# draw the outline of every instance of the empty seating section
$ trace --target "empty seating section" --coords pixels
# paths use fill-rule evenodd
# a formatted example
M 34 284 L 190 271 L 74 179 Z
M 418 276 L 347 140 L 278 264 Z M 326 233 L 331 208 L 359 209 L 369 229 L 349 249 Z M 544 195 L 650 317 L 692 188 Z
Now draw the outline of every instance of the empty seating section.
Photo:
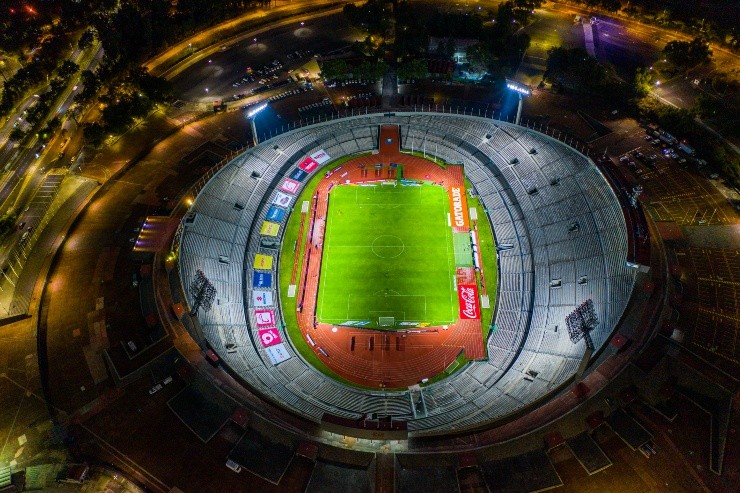
M 355 419 L 369 413 L 409 420 L 409 431 L 434 431 L 478 425 L 487 420 L 501 418 L 536 400 L 565 382 L 576 372 L 584 342 L 571 343 L 563 319 L 589 296 L 594 303 L 600 322 L 591 334 L 597 349 L 604 344 L 621 316 L 633 288 L 634 271 L 626 266 L 626 230 L 617 199 L 595 167 L 584 157 L 551 138 L 511 124 L 481 118 L 427 113 L 359 116 L 302 128 L 280 135 L 241 155 L 218 172 L 203 188 L 184 223 L 180 246 L 180 276 L 191 308 L 194 302 L 188 287 L 199 268 L 214 285 L 217 293 L 210 310 L 197 312 L 206 338 L 223 360 L 252 388 L 317 422 L 324 412 Z M 400 125 L 402 149 L 434 155 L 450 163 L 464 163 L 465 172 L 489 214 L 498 247 L 499 281 L 494 326 L 486 343 L 489 360 L 470 363 L 450 377 L 423 388 L 427 416 L 413 419 L 408 392 L 371 393 L 333 381 L 314 370 L 286 344 L 292 358 L 274 367 L 257 340 L 255 319 L 244 303 L 251 303 L 251 274 L 255 253 L 269 253 L 260 249 L 259 228 L 282 180 L 303 156 L 322 148 L 335 158 L 374 150 L 377 146 L 378 124 L 393 123 Z

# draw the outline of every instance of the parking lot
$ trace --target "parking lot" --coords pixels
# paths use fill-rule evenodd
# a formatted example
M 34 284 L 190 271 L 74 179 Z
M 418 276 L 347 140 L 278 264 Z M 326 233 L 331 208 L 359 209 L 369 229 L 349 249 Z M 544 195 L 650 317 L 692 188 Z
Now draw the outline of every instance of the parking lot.
M 253 38 L 231 46 L 225 46 L 210 57 L 195 63 L 172 80 L 175 91 L 183 100 L 205 102 L 213 100 L 225 100 L 240 94 L 247 95 L 265 86 L 281 81 L 294 82 L 300 74 L 297 69 L 315 60 L 314 55 L 321 54 L 336 48 L 338 44 L 345 43 L 349 45 L 360 36 L 347 23 L 344 17 L 341 13 L 295 25 L 274 29 L 264 36 Z

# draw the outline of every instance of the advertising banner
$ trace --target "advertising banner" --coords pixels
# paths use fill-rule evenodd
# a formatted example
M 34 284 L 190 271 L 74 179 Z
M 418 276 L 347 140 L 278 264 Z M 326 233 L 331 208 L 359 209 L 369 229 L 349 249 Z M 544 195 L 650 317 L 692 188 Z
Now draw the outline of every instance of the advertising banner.
M 270 328 L 266 329 L 258 330 L 258 336 L 262 346 L 266 348 L 280 343 L 282 342 L 278 331 L 276 328 Z
M 256 323 L 258 327 L 266 327 L 275 325 L 275 318 L 273 310 L 255 310 L 255 315 Z
M 272 274 L 264 272 L 253 272 L 253 288 L 271 288 L 271 282 Z
M 279 224 L 272 222 L 264 221 L 260 230 L 260 234 L 267 236 L 277 236 L 279 229 Z
M 265 348 L 265 350 L 269 358 L 273 365 L 276 365 L 291 358 L 285 346 L 281 343 L 275 345 Z
M 271 206 L 266 215 L 266 220 L 280 223 L 285 215 L 285 210 L 275 206 Z
M 310 155 L 313 160 L 319 164 L 323 164 L 331 159 L 329 155 L 322 149 Z
M 306 171 L 300 169 L 296 169 L 290 174 L 290 178 L 297 181 L 301 182 L 308 174 Z
M 305 172 L 309 173 L 313 171 L 319 167 L 319 163 L 310 157 L 306 157 L 305 159 L 298 164 L 298 167 Z
M 469 223 L 467 203 L 465 192 L 465 188 L 461 186 L 451 186 L 448 190 L 450 205 L 452 224 L 456 231 L 465 232 L 469 231 Z
M 268 291 L 256 290 L 253 293 L 253 305 L 256 307 L 265 307 L 273 305 L 273 299 L 272 292 Z
M 256 269 L 267 270 L 271 270 L 273 262 L 273 257 L 268 255 L 260 254 L 256 254 L 253 267 Z
M 273 203 L 282 207 L 286 208 L 290 206 L 292 199 L 292 197 L 283 193 L 279 192 L 278 192 L 273 200 Z
M 286 178 L 282 185 L 280 186 L 280 190 L 289 193 L 294 194 L 299 190 L 300 183 L 292 179 Z
M 460 319 L 480 319 L 480 312 L 477 288 L 476 284 L 460 284 L 458 287 L 458 295 L 460 311 Z

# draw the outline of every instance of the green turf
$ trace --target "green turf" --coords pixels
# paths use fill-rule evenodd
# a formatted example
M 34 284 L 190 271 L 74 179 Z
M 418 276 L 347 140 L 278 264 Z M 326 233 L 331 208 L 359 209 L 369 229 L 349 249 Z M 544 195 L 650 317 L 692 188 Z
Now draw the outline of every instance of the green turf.
M 453 233 L 453 240 L 455 257 L 456 267 L 473 267 L 474 265 L 472 251 L 471 241 L 469 233 L 457 233 Z
M 451 229 L 448 225 L 449 206 L 446 190 L 438 186 L 428 185 L 409 187 L 340 185 L 331 190 L 324 240 L 317 317 L 322 322 L 340 324 L 347 321 L 370 321 L 369 327 L 378 327 L 378 317 L 395 317 L 396 328 L 400 322 L 426 322 L 432 325 L 450 324 L 457 319 L 458 311 L 454 282 L 455 266 Z

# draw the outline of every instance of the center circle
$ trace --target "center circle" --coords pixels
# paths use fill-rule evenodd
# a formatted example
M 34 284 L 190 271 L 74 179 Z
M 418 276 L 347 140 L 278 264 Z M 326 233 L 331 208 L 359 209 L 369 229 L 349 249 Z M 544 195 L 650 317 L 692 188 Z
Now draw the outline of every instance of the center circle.
M 394 235 L 382 235 L 375 238 L 372 245 L 372 250 L 375 255 L 381 258 L 395 258 L 399 256 L 404 252 L 405 246 L 402 240 L 398 237 Z

